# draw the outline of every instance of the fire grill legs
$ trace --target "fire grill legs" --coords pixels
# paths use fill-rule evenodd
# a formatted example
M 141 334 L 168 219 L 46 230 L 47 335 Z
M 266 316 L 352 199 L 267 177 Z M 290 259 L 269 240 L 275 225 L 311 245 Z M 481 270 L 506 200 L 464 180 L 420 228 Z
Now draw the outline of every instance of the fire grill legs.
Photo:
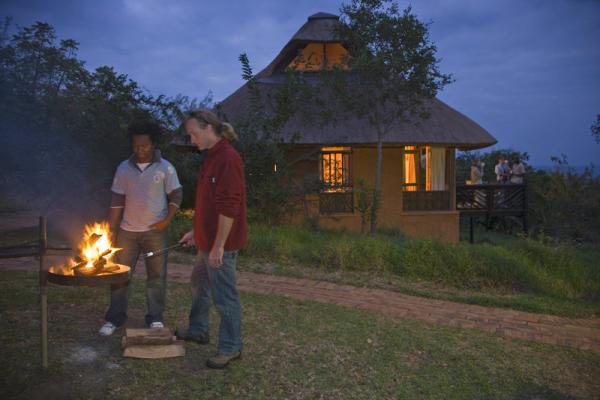
M 39 219 L 39 261 L 40 265 L 39 272 L 40 299 L 41 315 L 41 359 L 42 367 L 44 370 L 48 368 L 48 319 L 47 296 L 47 273 L 44 268 L 47 245 L 47 220 L 45 216 L 41 216 Z

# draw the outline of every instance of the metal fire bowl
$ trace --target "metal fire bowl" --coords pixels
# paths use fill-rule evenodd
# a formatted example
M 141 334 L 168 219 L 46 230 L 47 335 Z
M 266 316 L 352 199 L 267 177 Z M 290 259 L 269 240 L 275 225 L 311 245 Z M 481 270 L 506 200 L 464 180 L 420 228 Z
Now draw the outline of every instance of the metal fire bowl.
M 94 275 L 65 275 L 52 272 L 52 269 L 48 270 L 48 281 L 54 284 L 66 286 L 102 286 L 112 284 L 127 282 L 130 278 L 130 267 L 120 264 L 116 264 L 119 266 L 119 270 L 113 272 Z

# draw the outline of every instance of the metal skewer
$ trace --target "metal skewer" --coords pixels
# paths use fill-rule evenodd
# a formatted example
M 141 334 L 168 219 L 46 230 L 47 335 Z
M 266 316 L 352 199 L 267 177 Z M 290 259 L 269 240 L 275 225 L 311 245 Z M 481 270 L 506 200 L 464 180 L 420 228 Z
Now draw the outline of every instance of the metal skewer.
M 183 246 L 183 244 L 179 243 L 174 245 L 161 249 L 142 254 L 142 257 L 146 258 L 156 256 L 161 254 L 169 250 Z

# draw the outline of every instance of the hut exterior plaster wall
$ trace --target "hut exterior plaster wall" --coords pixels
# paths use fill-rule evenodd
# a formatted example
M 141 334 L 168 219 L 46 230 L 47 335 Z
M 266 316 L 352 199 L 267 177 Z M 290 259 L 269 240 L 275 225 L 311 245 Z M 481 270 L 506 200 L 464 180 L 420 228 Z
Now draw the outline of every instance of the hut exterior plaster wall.
M 404 212 L 402 208 L 402 157 L 400 147 L 387 147 L 383 149 L 381 206 L 378 217 L 380 227 L 398 229 L 409 236 L 420 237 L 428 237 L 454 243 L 458 242 L 459 236 L 459 214 L 455 211 Z M 316 218 L 320 227 L 326 229 L 335 229 L 361 232 L 361 217 L 359 212 L 327 215 L 319 215 L 319 196 L 315 194 L 309 194 L 304 197 L 295 208 L 298 212 L 290 218 L 290 222 L 298 224 L 302 223 L 307 217 Z M 356 186 L 357 179 L 361 178 L 373 185 L 375 176 L 375 163 L 377 152 L 376 147 L 353 147 L 351 160 L 354 185 Z M 318 147 L 304 147 L 293 151 L 288 154 L 288 160 L 299 160 L 292 167 L 292 176 L 297 180 L 318 174 Z M 355 206 L 357 202 L 355 194 Z

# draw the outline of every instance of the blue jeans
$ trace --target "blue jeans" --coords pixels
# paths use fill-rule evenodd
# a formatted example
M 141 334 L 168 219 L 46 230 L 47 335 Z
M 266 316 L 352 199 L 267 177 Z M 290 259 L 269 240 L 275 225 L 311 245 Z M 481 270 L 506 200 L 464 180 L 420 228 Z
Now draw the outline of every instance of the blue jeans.
M 120 229 L 117 236 L 117 247 L 124 248 L 115 255 L 117 263 L 129 266 L 133 275 L 139 254 L 159 250 L 166 247 L 167 241 L 167 232 L 148 231 L 142 232 L 131 232 Z M 167 268 L 167 252 L 159 255 L 145 259 L 147 277 L 146 286 L 146 294 L 148 311 L 144 319 L 148 325 L 156 321 L 162 322 L 165 305 L 166 274 Z M 123 284 L 111 284 L 111 296 L 110 305 L 104 320 L 111 322 L 116 326 L 122 326 L 127 320 L 128 299 L 130 291 L 130 282 Z
M 236 286 L 236 267 L 237 251 L 225 251 L 223 258 L 223 265 L 217 269 L 208 266 L 208 253 L 199 250 L 191 277 L 192 295 L 192 307 L 190 312 L 188 333 L 193 336 L 209 332 L 209 310 L 212 298 L 221 317 L 219 331 L 218 354 L 230 354 L 242 350 L 241 329 L 241 321 L 242 313 L 240 299 Z

